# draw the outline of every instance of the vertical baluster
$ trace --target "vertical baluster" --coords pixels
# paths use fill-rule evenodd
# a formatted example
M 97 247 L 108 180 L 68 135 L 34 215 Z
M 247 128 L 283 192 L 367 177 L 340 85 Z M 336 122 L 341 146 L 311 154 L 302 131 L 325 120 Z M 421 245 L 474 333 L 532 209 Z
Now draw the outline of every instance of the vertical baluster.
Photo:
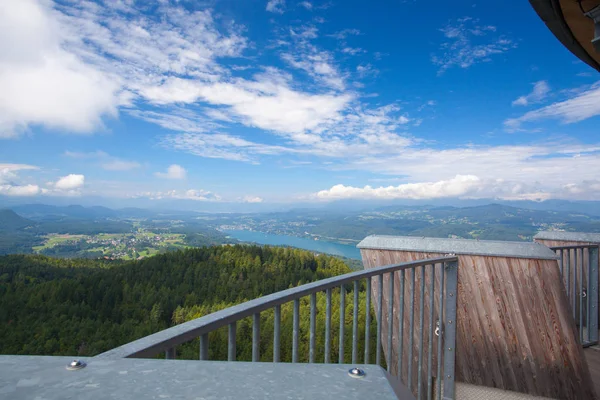
M 391 371 L 392 359 L 393 333 L 393 311 L 394 289 L 394 272 L 390 272 L 389 275 L 388 301 L 388 317 L 387 315 L 388 326 L 387 354 L 386 364 L 387 362 L 387 372 Z
M 292 359 L 293 364 L 298 362 L 299 328 L 299 317 L 300 299 L 294 299 L 293 306 L 293 328 Z
M 587 265 L 588 269 L 587 278 L 586 306 L 587 313 L 586 316 L 586 321 L 587 339 L 588 343 L 592 343 L 591 329 L 590 329 L 592 302 L 591 304 L 592 293 L 592 289 L 591 280 L 592 274 L 591 267 L 592 265 L 590 257 L 591 256 L 590 252 L 590 248 L 586 248 L 588 255 L 588 261 Z
M 253 333 L 252 342 L 253 340 L 252 347 L 252 362 L 256 362 L 260 361 L 260 313 L 255 313 L 253 316 Z
M 165 353 L 165 359 L 176 359 L 176 351 L 175 347 L 170 347 L 172 348 L 167 349 Z
M 588 295 L 592 310 L 591 309 L 590 321 L 588 330 L 591 336 L 590 341 L 595 344 L 598 340 L 598 312 L 597 308 L 598 302 L 598 284 L 599 252 L 599 248 L 596 246 L 588 249 L 590 275 L 590 281 L 593 286 L 590 293 Z
M 371 279 L 369 276 L 366 280 L 366 314 L 365 337 L 365 342 L 364 363 L 369 365 L 370 359 L 369 361 L 370 356 L 369 352 L 370 344 L 370 326 L 371 320 L 370 316 L 371 306 Z
M 398 345 L 398 376 L 399 380 L 402 380 L 403 349 L 404 335 L 404 311 L 405 281 L 405 270 L 401 270 L 403 271 L 399 271 L 400 277 L 400 287 L 399 310 L 399 322 Z
M 419 301 L 420 312 L 419 315 L 419 332 L 420 340 L 419 344 L 418 361 L 418 370 L 417 368 L 418 377 L 417 398 L 421 400 L 422 388 L 422 375 L 423 353 L 424 335 L 423 337 L 424 325 L 424 319 L 425 297 L 424 299 L 425 291 L 425 266 L 421 266 L 420 300 Z
M 411 267 L 411 282 L 410 290 L 411 294 L 410 307 L 409 335 L 408 356 L 408 375 L 407 380 L 409 390 L 412 390 L 412 381 L 413 359 L 414 332 L 414 316 L 416 283 L 415 278 L 415 267 Z
M 208 333 L 206 333 L 200 336 L 200 340 L 199 359 L 202 360 L 208 360 L 209 358 L 208 352 L 209 346 L 209 342 Z
M 352 338 L 353 336 L 352 343 L 352 362 L 353 364 L 357 363 L 357 359 L 358 347 L 357 343 L 358 339 L 358 310 L 359 306 L 358 301 L 359 284 L 358 280 L 354 281 L 353 306 L 353 331 Z
M 309 344 L 309 362 L 314 364 L 315 360 L 315 340 L 316 340 L 315 336 L 316 314 L 316 293 L 311 293 L 310 298 L 310 331 Z
M 579 277 L 580 282 L 579 287 L 579 321 L 580 339 L 580 343 L 583 344 L 584 336 L 583 312 L 584 306 L 584 283 L 583 266 L 584 262 L 583 249 L 580 249 Z
M 341 365 L 344 361 L 344 341 L 345 319 L 345 295 L 346 295 L 343 283 L 340 287 L 340 314 L 339 337 L 339 354 L 338 361 Z
M 274 329 L 273 352 L 273 362 L 280 362 L 280 338 L 281 332 L 280 334 L 281 312 L 281 305 L 276 305 L 274 311 Z
M 381 364 L 381 335 L 382 313 L 382 305 L 383 283 L 383 275 L 379 274 L 378 277 L 378 293 L 377 316 L 377 323 L 376 354 L 376 364 L 379 365 Z
M 326 290 L 326 319 L 325 332 L 325 336 L 324 363 L 331 363 L 330 357 L 331 339 L 331 305 L 332 291 L 330 288 Z
M 437 351 L 437 389 L 436 391 L 438 400 L 441 400 L 441 391 L 443 378 L 442 371 L 443 338 L 444 316 L 444 279 L 445 273 L 444 268 L 444 264 L 440 264 L 440 272 L 439 315 L 440 330 L 439 335 L 437 341 L 438 346 Z
M 573 317 L 577 320 L 576 308 L 577 302 L 577 272 L 578 266 L 577 249 L 573 249 L 574 260 L 574 264 L 572 268 L 573 272 L 572 289 L 572 301 Z
M 429 295 L 429 329 L 428 346 L 427 389 L 427 399 L 430 400 L 432 399 L 432 360 L 434 328 L 434 314 L 435 280 L 435 264 L 431 264 L 431 277 Z
M 236 359 L 236 333 L 237 323 L 233 322 L 229 324 L 228 333 L 228 361 L 235 361 Z
M 567 295 L 570 301 L 570 293 L 571 295 L 570 286 L 570 277 L 571 273 L 570 269 L 571 263 L 571 251 L 570 249 L 566 249 L 566 287 Z
M 557 252 L 560 258 L 559 259 L 559 267 L 561 278 L 562 280 L 563 274 L 563 251 L 562 249 L 558 249 Z

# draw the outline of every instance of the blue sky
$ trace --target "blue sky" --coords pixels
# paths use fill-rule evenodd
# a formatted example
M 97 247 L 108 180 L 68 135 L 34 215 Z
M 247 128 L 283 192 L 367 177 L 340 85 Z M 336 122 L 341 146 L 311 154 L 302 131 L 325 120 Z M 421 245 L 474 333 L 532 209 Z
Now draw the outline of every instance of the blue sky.
M 138 2 L 126 0 L 105 2 L 10 0 L 0 3 L 0 37 L 0 49 L 0 198 L 30 202 L 62 198 L 74 203 L 86 198 L 111 200 L 111 204 L 185 199 L 202 202 L 324 202 L 342 199 L 429 199 L 452 198 L 547 199 L 599 199 L 600 187 L 600 140 L 597 134 L 600 111 L 600 81 L 596 72 L 572 56 L 551 34 L 526 1 L 499 2 L 347 1 L 238 0 Z

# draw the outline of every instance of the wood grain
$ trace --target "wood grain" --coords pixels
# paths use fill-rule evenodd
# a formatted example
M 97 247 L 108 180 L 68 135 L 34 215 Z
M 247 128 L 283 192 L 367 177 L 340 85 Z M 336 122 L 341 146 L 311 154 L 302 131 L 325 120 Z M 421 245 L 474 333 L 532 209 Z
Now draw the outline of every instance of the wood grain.
M 459 255 L 457 313 L 456 380 L 462 382 L 560 399 L 594 399 L 595 394 L 566 293 L 561 282 L 557 261 L 530 259 Z M 413 364 L 412 388 L 415 394 L 417 383 L 417 359 L 422 333 L 425 352 L 422 372 L 423 384 L 426 388 L 428 334 L 429 292 L 428 288 L 432 277 L 431 268 L 425 267 L 425 305 L 419 304 L 421 267 L 416 269 L 415 300 L 415 330 L 413 334 L 413 358 L 408 360 L 410 300 L 412 290 L 410 272 L 406 272 L 402 369 L 402 379 L 406 384 L 408 362 Z M 397 374 L 400 297 L 400 272 L 394 275 L 395 281 L 393 329 L 394 334 L 393 349 L 387 349 L 387 335 L 390 328 L 387 318 L 387 305 L 390 298 L 387 281 L 389 277 L 384 277 L 382 336 L 382 343 L 386 359 L 392 362 L 391 374 Z M 361 249 L 364 268 L 441 256 L 436 253 Z M 439 294 L 439 272 L 435 278 L 435 288 L 434 319 L 438 319 L 440 305 L 437 299 Z M 418 314 L 421 306 L 425 307 L 424 329 L 421 333 L 418 328 Z M 434 335 L 433 372 L 437 370 L 437 339 Z M 372 297 L 377 300 L 376 286 Z

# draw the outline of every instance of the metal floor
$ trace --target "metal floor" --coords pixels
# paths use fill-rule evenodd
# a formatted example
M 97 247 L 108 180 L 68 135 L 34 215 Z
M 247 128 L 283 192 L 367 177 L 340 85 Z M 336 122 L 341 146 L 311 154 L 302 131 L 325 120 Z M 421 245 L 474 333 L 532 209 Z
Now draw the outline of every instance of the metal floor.
M 584 353 L 586 358 L 596 393 L 596 395 L 600 397 L 600 346 L 598 345 L 584 349 Z

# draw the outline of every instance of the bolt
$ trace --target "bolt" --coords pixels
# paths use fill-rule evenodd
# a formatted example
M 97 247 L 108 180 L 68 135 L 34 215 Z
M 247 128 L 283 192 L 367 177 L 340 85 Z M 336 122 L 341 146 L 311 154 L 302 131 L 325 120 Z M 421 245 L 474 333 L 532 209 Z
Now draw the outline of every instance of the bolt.
M 363 370 L 356 367 L 349 369 L 348 374 L 352 377 L 357 378 L 361 378 L 365 376 L 366 375 L 364 371 Z
M 448 351 L 452 351 L 452 348 L 450 347 L 449 346 Z
M 453 297 L 453 293 L 450 293 L 449 296 L 452 297 Z
M 85 362 L 78 360 L 74 360 L 66 366 L 66 369 L 69 370 L 76 370 L 84 368 L 86 366 Z
M 450 323 L 448 324 L 452 324 L 452 320 L 447 321 Z
M 447 375 L 447 379 L 448 377 L 450 380 L 451 376 L 452 375 Z

